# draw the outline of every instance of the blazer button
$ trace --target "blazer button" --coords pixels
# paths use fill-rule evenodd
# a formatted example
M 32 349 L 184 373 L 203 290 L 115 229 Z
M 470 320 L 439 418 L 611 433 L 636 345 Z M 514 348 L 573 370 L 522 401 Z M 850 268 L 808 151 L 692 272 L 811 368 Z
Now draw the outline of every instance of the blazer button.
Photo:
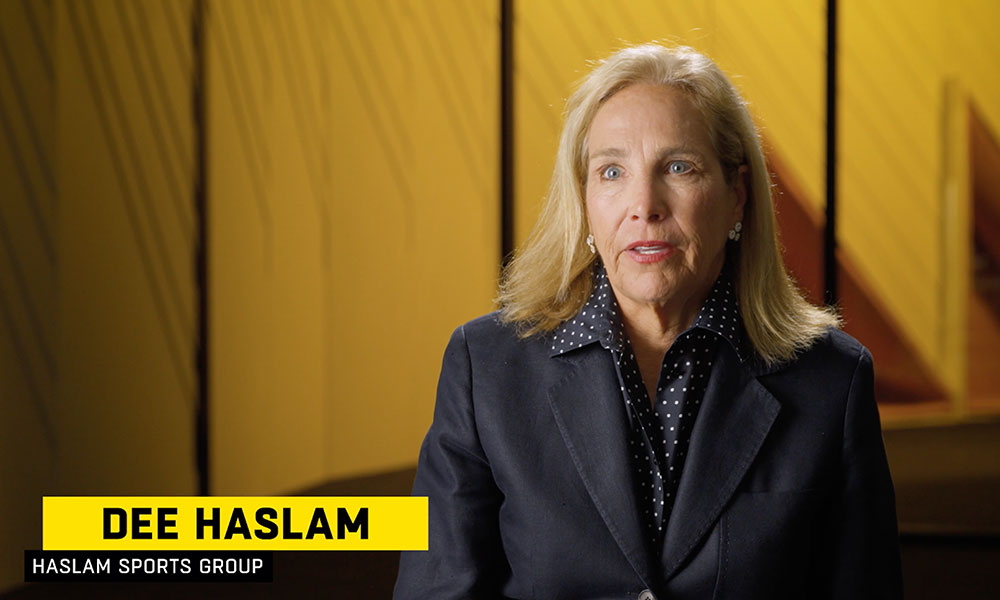
M 655 595 L 648 589 L 646 589 L 639 593 L 637 600 L 657 600 Z

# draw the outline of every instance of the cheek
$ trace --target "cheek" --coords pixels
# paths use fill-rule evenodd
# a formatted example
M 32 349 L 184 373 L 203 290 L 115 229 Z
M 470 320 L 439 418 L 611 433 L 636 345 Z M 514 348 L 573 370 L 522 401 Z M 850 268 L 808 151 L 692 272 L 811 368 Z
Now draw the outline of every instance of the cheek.
M 612 240 L 620 220 L 617 214 L 613 203 L 608 201 L 608 198 L 598 195 L 589 195 L 585 205 L 587 217 L 591 231 L 600 242 L 606 244 Z
M 689 239 L 695 242 L 696 250 L 700 255 L 713 254 L 719 247 L 724 246 L 728 230 L 728 215 L 717 205 L 713 206 L 711 198 L 699 203 L 686 216 L 687 227 Z

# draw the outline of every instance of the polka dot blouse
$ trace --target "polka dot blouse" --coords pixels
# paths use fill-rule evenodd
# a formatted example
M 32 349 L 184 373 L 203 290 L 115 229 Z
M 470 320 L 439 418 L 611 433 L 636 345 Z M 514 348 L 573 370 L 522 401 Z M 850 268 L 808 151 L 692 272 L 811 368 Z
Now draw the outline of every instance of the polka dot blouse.
M 651 402 L 621 320 L 620 311 L 603 266 L 595 267 L 593 288 L 590 298 L 578 314 L 555 331 L 551 345 L 552 355 L 559 355 L 596 342 L 611 352 L 630 423 L 629 447 L 637 496 L 651 547 L 657 554 L 662 550 L 663 536 L 678 487 L 691 434 L 720 342 L 729 343 L 742 361 L 746 353 L 745 335 L 731 278 L 725 268 L 709 293 L 691 327 L 679 335 L 665 355 L 657 385 L 655 402 Z

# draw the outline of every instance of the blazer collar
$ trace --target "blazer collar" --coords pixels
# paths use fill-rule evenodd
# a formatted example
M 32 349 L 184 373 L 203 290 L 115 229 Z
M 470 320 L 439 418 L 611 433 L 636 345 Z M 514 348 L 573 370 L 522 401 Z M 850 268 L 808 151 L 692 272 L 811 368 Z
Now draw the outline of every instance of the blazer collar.
M 565 375 L 549 389 L 548 399 L 561 435 L 576 468 L 601 517 L 627 559 L 647 587 L 653 586 L 653 563 L 644 541 L 637 500 L 628 459 L 627 435 L 628 426 L 624 403 L 613 362 L 608 352 L 595 344 L 562 358 L 555 359 L 566 366 Z
M 740 362 L 730 347 L 722 345 L 707 386 L 700 411 L 695 423 L 674 506 L 668 521 L 661 558 L 661 568 L 665 580 L 669 580 L 685 561 L 691 552 L 711 529 L 732 497 L 763 444 L 781 408 L 779 401 L 758 381 L 757 375 L 767 370 L 757 361 Z
M 625 556 L 647 587 L 671 578 L 718 519 L 761 447 L 780 409 L 780 404 L 755 378 L 768 370 L 755 360 L 741 361 L 732 346 L 721 344 L 694 428 L 675 503 L 668 522 L 663 551 L 660 556 L 650 556 L 642 534 L 642 527 L 627 454 L 627 418 L 619 384 L 609 353 L 597 344 L 589 345 L 554 359 L 566 365 L 565 375 L 549 389 L 548 399 L 558 427 L 576 468 L 598 511 Z

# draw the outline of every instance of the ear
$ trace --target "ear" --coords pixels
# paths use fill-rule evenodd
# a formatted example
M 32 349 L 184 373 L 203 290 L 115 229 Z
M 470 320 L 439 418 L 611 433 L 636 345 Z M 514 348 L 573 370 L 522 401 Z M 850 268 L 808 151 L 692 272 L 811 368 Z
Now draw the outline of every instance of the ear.
M 747 165 L 743 164 L 738 167 L 732 181 L 730 192 L 734 194 L 735 202 L 733 215 L 734 223 L 743 220 L 745 206 L 748 194 L 748 187 L 749 169 Z

